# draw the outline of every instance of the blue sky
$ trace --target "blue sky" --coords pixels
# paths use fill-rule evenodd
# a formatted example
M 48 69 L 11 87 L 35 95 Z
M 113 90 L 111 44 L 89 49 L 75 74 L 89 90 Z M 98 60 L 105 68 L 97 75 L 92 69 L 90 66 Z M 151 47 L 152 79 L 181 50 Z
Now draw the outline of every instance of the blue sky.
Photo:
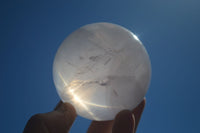
M 200 13 L 200 0 L 101 0 L 67 0 L 52 1 L 36 0 L 32 1 L 24 0 L 17 1 L 11 0 L 1 0 L 0 5 L 0 80 L 1 87 L 0 90 L 0 100 L 1 104 L 0 115 L 0 132 L 17 133 L 22 132 L 27 121 L 33 114 L 47 112 L 51 111 L 55 106 L 59 100 L 52 78 L 52 65 L 55 54 L 60 44 L 71 32 L 84 25 L 95 22 L 109 22 L 118 24 L 127 28 L 136 34 L 144 44 L 149 54 L 152 65 L 152 78 L 150 87 L 146 96 L 147 102 L 137 133 L 166 133 L 173 132 L 178 133 L 199 132 L 200 106 L 199 88 L 200 84 Z M 72 133 L 81 132 L 86 132 L 88 126 L 91 121 L 78 117 L 72 128 Z

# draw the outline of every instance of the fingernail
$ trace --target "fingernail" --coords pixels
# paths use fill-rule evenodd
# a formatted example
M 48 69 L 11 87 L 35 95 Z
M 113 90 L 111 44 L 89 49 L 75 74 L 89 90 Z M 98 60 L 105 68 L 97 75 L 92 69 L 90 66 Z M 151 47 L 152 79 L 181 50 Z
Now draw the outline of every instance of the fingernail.
M 113 133 L 133 133 L 134 127 L 134 117 L 131 112 L 131 111 L 128 110 L 124 110 L 120 112 L 116 115 L 114 124 L 113 129 Z

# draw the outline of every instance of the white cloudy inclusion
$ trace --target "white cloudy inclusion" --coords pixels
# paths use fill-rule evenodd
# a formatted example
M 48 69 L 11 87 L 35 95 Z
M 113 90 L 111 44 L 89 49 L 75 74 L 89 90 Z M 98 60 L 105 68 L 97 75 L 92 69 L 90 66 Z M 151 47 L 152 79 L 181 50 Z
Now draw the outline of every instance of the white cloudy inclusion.
M 56 54 L 53 66 L 53 76 L 55 85 L 58 93 L 63 102 L 68 102 L 73 105 L 80 116 L 93 120 L 112 120 L 118 112 L 124 109 L 128 109 L 130 110 L 136 107 L 143 99 L 147 91 L 149 85 L 151 73 L 151 67 L 148 55 L 143 45 L 136 35 L 121 26 L 109 23 L 94 23 L 81 27 L 66 38 L 59 48 Z

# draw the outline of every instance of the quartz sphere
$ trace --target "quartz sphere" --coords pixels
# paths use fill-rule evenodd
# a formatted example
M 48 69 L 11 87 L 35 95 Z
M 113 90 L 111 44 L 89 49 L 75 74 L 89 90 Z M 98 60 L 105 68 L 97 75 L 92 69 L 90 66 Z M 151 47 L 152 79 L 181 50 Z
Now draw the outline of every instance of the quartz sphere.
M 95 23 L 93 24 L 89 24 L 80 28 L 71 34 L 63 41 L 56 54 L 53 65 L 53 78 L 58 93 L 62 101 L 70 103 L 75 107 L 77 114 L 88 119 L 100 121 L 107 120 L 112 120 L 119 111 L 126 109 L 132 110 L 134 108 L 142 101 L 148 89 L 151 75 L 151 66 L 149 57 L 143 45 L 136 35 L 135 35 L 130 31 L 123 27 L 115 24 L 107 23 Z

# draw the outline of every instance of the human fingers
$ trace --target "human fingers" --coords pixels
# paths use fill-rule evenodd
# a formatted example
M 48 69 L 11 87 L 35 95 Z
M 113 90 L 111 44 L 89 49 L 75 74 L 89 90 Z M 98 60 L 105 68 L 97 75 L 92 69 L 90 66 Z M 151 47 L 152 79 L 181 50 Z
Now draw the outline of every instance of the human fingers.
M 135 126 L 135 120 L 134 116 L 133 116 L 131 111 L 127 110 L 124 110 L 120 112 L 116 115 L 112 130 L 112 133 L 133 133 Z
M 72 125 L 76 117 L 76 112 L 74 108 L 71 104 L 67 103 L 64 103 L 60 102 L 56 107 L 54 111 L 48 113 L 38 114 L 35 115 L 30 118 L 24 130 L 24 133 L 67 133 Z
M 146 103 L 146 99 L 144 98 L 142 102 L 135 108 L 132 110 L 132 112 L 135 118 L 135 132 L 137 128 L 141 117 L 142 115 L 142 113 L 144 109 Z

